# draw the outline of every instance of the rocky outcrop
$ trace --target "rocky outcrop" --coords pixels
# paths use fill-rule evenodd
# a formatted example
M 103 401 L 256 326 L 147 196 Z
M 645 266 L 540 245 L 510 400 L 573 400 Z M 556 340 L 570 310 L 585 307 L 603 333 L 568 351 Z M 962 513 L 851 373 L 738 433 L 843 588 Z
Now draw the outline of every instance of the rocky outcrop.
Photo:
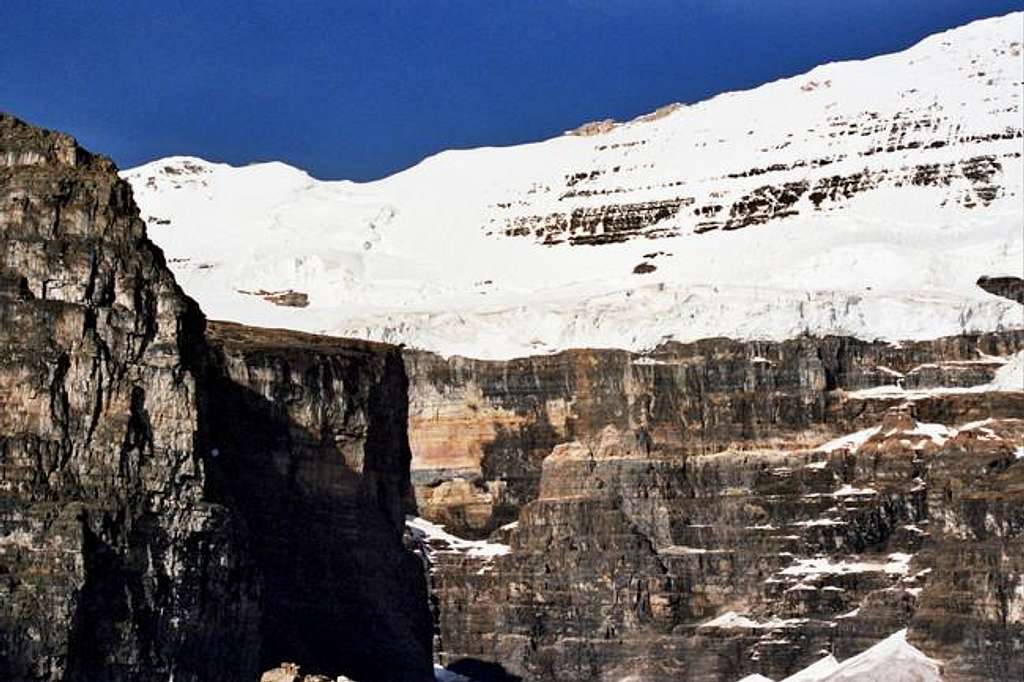
M 210 495 L 240 513 L 256 542 L 252 550 L 263 575 L 262 662 L 265 668 L 283 661 L 300 661 L 304 669 L 327 674 L 343 673 L 358 680 L 430 680 L 432 624 L 421 560 L 402 545 L 405 514 L 413 510 L 406 425 L 407 382 L 397 347 L 211 321 L 208 335 L 219 371 L 211 383 L 218 407 L 210 415 L 211 447 L 216 454 L 208 469 Z
M 109 160 L 86 153 L 70 138 L 0 115 L 0 646 L 0 676 L 7 680 L 165 681 L 252 680 L 281 661 L 300 660 L 312 673 L 351 674 L 360 679 L 431 679 L 430 618 L 420 561 L 402 546 L 404 516 L 410 504 L 404 368 L 394 348 L 216 324 L 208 345 L 203 314 L 178 288 L 158 249 L 149 241 L 128 187 Z
M 410 436 L 420 510 L 459 536 L 485 538 L 508 551 L 486 551 L 446 539 L 431 543 L 429 574 L 437 604 L 438 656 L 455 671 L 490 664 L 484 679 L 573 680 L 665 679 L 726 680 L 757 672 L 779 680 L 830 652 L 844 659 L 909 625 L 911 640 L 934 658 L 949 662 L 950 679 L 1003 679 L 981 653 L 998 641 L 1005 670 L 1022 661 L 1018 625 L 1017 500 L 1024 390 L 996 390 L 987 385 L 1024 344 L 1024 333 L 1008 332 L 893 345 L 842 338 L 807 338 L 779 344 L 722 340 L 667 345 L 646 356 L 614 351 L 577 351 L 498 364 L 408 353 L 406 362 L 411 379 Z
M 1003 297 L 1024 304 L 1024 279 L 1019 277 L 1011 276 L 993 277 L 983 276 L 977 280 L 977 285 L 984 290 L 995 295 Z
M 260 682 L 351 682 L 349 677 L 342 676 L 332 679 L 325 676 L 313 674 L 308 676 L 302 672 L 301 666 L 291 663 L 283 663 L 281 666 L 265 672 L 260 678 Z
M 85 153 L 69 136 L 38 130 L 6 115 L 0 115 L 0 279 L 0 502 L 0 676 L 13 680 L 183 680 L 242 679 L 256 670 L 260 585 L 246 551 L 244 529 L 231 512 L 205 498 L 201 426 L 203 318 L 196 305 L 181 293 L 157 250 L 147 239 L 128 187 L 108 160 Z
M 955 437 L 932 462 L 927 504 L 932 519 L 932 540 L 922 561 L 934 569 L 912 622 L 914 639 L 919 645 L 945 654 L 948 678 L 967 680 L 1003 680 L 1024 679 L 1024 419 L 989 421 Z

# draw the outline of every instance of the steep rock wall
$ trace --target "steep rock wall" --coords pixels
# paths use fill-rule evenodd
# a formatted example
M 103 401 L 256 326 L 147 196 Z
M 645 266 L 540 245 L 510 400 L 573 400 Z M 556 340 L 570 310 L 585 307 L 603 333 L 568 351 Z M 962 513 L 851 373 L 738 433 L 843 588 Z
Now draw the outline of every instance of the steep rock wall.
M 410 505 L 405 372 L 396 348 L 215 324 L 208 344 L 203 313 L 179 290 L 158 249 L 148 239 L 130 190 L 109 160 L 85 152 L 68 136 L 41 130 L 0 114 L 0 676 L 7 680 L 166 681 L 252 680 L 284 660 L 299 660 L 312 672 L 353 674 L 357 679 L 430 680 L 431 625 L 421 564 L 402 544 L 404 515 Z
M 457 670 L 485 675 L 479 679 L 590 680 L 650 679 L 727 680 L 758 672 L 779 680 L 828 653 L 847 658 L 908 625 L 913 641 L 947 664 L 949 679 L 995 679 L 1024 665 L 1020 627 L 1019 502 L 1024 390 L 997 390 L 988 384 L 1024 344 L 1022 332 L 1006 332 L 896 345 L 832 338 L 773 343 L 714 340 L 664 346 L 645 357 L 616 351 L 580 351 L 501 364 L 407 354 L 411 382 L 410 435 L 420 511 L 459 536 L 489 536 L 504 552 L 469 551 L 450 540 L 427 538 L 430 578 L 437 602 L 439 658 Z
M 244 531 L 233 514 L 204 497 L 204 464 L 199 445 L 203 318 L 196 305 L 181 293 L 157 249 L 147 239 L 128 187 L 108 160 L 85 153 L 69 136 L 42 131 L 0 114 L 0 430 L 0 676 L 13 680 L 181 680 L 242 679 L 256 671 L 259 583 L 246 552 Z
M 405 514 L 413 510 L 406 431 L 407 380 L 397 347 L 211 321 L 209 335 L 219 373 L 211 382 L 218 406 L 211 411 L 210 444 L 217 456 L 208 468 L 211 496 L 238 511 L 255 539 L 253 551 L 264 578 L 261 663 L 265 669 L 284 661 L 299 661 L 306 670 L 328 674 L 342 673 L 359 680 L 430 680 L 432 624 L 421 560 L 402 545 Z
M 506 361 L 485 361 L 406 350 L 404 356 L 410 381 L 409 436 L 413 452 L 412 473 L 421 514 L 467 537 L 482 537 L 517 517 L 519 508 L 537 496 L 542 462 L 556 444 L 595 437 L 608 425 L 646 439 L 650 445 L 682 455 L 718 452 L 728 448 L 752 449 L 799 438 L 811 445 L 824 434 L 858 425 L 857 416 L 829 397 L 836 388 L 851 390 L 899 383 L 907 389 L 981 384 L 990 379 L 1004 356 L 1024 346 L 1024 331 L 1012 331 L 897 344 L 867 342 L 845 337 L 803 338 L 780 343 L 711 339 L 689 344 L 669 343 L 646 355 L 615 350 L 578 350 Z

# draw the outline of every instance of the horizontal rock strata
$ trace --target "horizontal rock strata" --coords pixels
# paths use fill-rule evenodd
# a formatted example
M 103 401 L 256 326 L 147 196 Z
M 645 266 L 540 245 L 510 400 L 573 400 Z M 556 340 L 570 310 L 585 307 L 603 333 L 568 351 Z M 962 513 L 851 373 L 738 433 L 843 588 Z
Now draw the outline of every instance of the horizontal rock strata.
M 301 660 L 309 673 L 352 674 L 365 679 L 431 680 L 431 621 L 420 560 L 403 546 L 403 519 L 410 501 L 405 372 L 396 348 L 215 324 L 208 345 L 203 314 L 179 289 L 140 219 L 129 188 L 109 160 L 88 154 L 68 136 L 41 130 L 0 114 L 0 678 L 11 680 L 114 682 L 252 680 L 282 661 Z
M 633 675 L 652 680 L 728 680 L 756 672 L 779 680 L 828 653 L 847 658 L 909 624 L 911 641 L 947 664 L 951 679 L 1004 679 L 1005 671 L 1022 669 L 1020 534 L 1018 488 L 1024 480 L 1024 388 L 1005 383 L 1012 355 L 1024 347 L 1024 332 L 1006 332 L 894 345 L 841 338 L 803 338 L 780 344 L 722 340 L 666 345 L 647 355 L 610 351 L 578 351 L 502 363 L 406 354 L 411 383 L 410 434 L 420 510 L 455 534 L 507 545 L 507 551 L 488 553 L 445 540 L 430 542 L 430 578 L 436 595 L 440 659 L 457 667 L 467 661 L 490 661 L 509 680 L 617 680 Z

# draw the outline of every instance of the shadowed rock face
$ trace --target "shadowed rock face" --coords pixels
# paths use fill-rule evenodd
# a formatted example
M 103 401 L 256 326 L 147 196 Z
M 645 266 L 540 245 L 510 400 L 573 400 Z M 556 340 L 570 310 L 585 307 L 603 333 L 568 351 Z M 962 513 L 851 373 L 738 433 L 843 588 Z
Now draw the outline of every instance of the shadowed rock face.
M 1024 669 L 1024 637 L 1019 614 L 1024 605 L 1019 491 L 1024 463 L 1016 454 L 1024 444 L 1024 392 L 981 389 L 1024 343 L 1019 331 L 892 345 L 844 338 L 798 339 L 783 344 L 721 340 L 666 345 L 645 357 L 619 351 L 578 351 L 500 363 L 406 353 L 410 382 L 410 437 L 420 510 L 458 535 L 489 538 L 511 549 L 489 557 L 427 540 L 431 582 L 437 606 L 439 656 L 442 661 L 489 661 L 506 675 L 532 680 L 617 680 L 633 675 L 652 680 L 729 680 L 757 671 L 779 680 L 828 653 L 847 658 L 903 627 L 928 654 L 947 662 L 950 679 L 1003 679 Z M 825 442 L 859 431 L 859 437 L 825 446 Z M 994 646 L 1002 653 L 998 665 L 985 656 Z
M 41 130 L 0 114 L 0 677 L 11 680 L 165 681 L 249 680 L 281 661 L 303 658 L 311 671 L 364 674 L 371 660 L 384 678 L 430 679 L 430 623 L 419 560 L 402 548 L 401 519 L 409 499 L 404 370 L 394 350 L 338 341 L 318 351 L 308 339 L 235 329 L 216 335 L 216 349 L 207 346 L 202 312 L 180 291 L 157 248 L 148 241 L 128 184 L 119 179 L 111 162 L 80 149 L 69 136 Z M 240 352 L 235 343 L 258 349 Z
M 402 545 L 405 514 L 414 511 L 409 475 L 410 452 L 406 435 L 407 380 L 397 347 L 211 321 L 209 335 L 220 373 L 213 381 L 218 404 L 210 422 L 211 443 L 218 455 L 208 468 L 211 496 L 238 511 L 256 539 L 252 550 L 263 575 L 262 666 L 267 669 L 283 661 L 300 661 L 305 670 L 330 674 L 343 673 L 357 679 L 430 680 L 432 624 L 421 560 Z

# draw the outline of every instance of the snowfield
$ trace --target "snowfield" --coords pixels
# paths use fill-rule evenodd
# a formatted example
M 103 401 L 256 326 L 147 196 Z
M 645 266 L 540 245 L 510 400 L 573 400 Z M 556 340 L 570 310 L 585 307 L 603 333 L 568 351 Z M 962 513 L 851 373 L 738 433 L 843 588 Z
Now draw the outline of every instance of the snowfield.
M 688 340 L 712 336 L 781 339 L 807 332 L 900 340 L 1024 326 L 1022 306 L 976 287 L 979 276 L 1023 276 L 1021 120 L 1023 14 L 1017 13 L 938 34 L 899 54 L 818 67 L 806 74 L 664 111 L 593 135 L 566 135 L 532 145 L 443 152 L 391 177 L 372 182 L 321 181 L 280 162 L 234 167 L 191 157 L 170 157 L 125 171 L 153 238 L 164 250 L 179 282 L 211 318 L 410 344 L 444 353 L 499 359 L 577 347 L 647 349 L 667 339 Z

